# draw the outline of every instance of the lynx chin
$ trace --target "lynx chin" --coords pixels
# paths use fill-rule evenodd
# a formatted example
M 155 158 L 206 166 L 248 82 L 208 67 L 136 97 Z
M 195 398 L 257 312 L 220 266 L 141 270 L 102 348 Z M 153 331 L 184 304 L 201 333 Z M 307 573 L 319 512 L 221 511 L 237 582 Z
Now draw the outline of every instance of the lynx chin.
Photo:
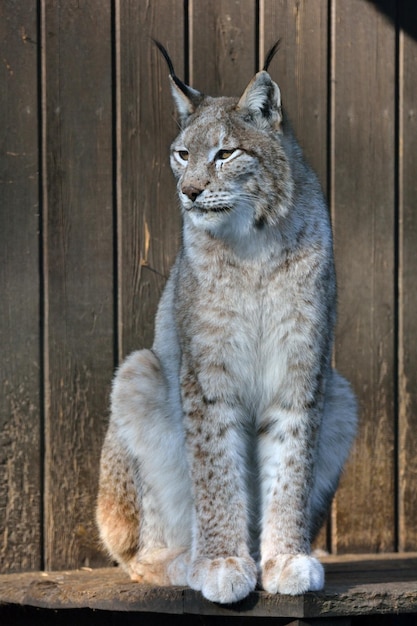
M 325 519 L 356 431 L 356 402 L 349 385 L 331 366 L 336 296 L 332 238 L 328 212 L 317 178 L 305 161 L 281 106 L 280 90 L 267 71 L 277 45 L 270 52 L 263 70 L 255 75 L 240 98 L 208 97 L 180 81 L 164 48 L 157 44 L 168 63 L 171 87 L 182 130 L 171 146 L 171 165 L 177 184 L 183 220 L 182 245 L 158 306 L 153 347 L 132 353 L 116 372 L 111 399 L 111 417 L 102 452 L 97 517 L 101 538 L 108 552 L 134 580 L 155 585 L 188 585 L 212 601 L 231 604 L 247 596 L 258 585 L 269 593 L 298 594 L 324 587 L 324 568 L 311 553 L 311 542 Z

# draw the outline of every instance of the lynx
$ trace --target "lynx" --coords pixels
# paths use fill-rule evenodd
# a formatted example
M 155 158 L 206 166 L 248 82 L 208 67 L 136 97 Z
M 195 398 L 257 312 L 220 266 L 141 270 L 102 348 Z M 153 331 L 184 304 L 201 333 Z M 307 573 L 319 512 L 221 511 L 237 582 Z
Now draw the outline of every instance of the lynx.
M 206 96 L 179 80 L 165 48 L 157 43 L 167 62 L 173 96 L 182 128 L 171 146 L 171 164 L 177 183 L 183 221 L 182 244 L 157 310 L 153 347 L 132 353 L 116 372 L 111 399 L 111 419 L 102 452 L 97 517 L 100 534 L 108 553 L 137 581 L 157 585 L 188 585 L 216 603 L 233 603 L 247 596 L 258 585 L 269 593 L 296 594 L 324 587 L 323 565 L 311 553 L 311 542 L 325 519 L 356 430 L 356 403 L 349 385 L 331 366 L 336 293 L 332 240 L 328 211 L 317 178 L 304 160 L 281 105 L 280 90 L 267 71 L 277 46 L 272 49 L 262 70 L 255 75 L 240 98 Z

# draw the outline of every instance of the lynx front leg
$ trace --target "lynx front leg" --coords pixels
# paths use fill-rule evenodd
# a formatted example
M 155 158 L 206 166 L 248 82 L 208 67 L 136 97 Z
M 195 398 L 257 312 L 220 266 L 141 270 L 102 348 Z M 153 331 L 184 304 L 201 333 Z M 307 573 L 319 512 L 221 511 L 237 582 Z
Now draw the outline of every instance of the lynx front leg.
M 200 590 L 208 600 L 223 603 L 236 602 L 249 594 L 256 586 L 257 572 L 255 563 L 248 553 L 248 523 L 247 504 L 244 486 L 242 437 L 239 437 L 238 426 L 240 419 L 238 411 L 221 399 L 205 396 L 197 382 L 191 375 L 186 375 L 182 381 L 183 401 L 188 453 L 193 486 L 195 513 L 193 533 L 192 559 L 187 582 L 193 589 Z
M 306 412 L 288 411 L 275 409 L 270 411 L 259 430 L 259 444 L 262 490 L 261 574 L 263 588 L 270 593 L 300 594 L 310 590 L 320 590 L 324 584 L 324 570 L 318 560 L 310 556 L 310 496 L 313 480 L 313 462 L 315 445 L 314 416 Z

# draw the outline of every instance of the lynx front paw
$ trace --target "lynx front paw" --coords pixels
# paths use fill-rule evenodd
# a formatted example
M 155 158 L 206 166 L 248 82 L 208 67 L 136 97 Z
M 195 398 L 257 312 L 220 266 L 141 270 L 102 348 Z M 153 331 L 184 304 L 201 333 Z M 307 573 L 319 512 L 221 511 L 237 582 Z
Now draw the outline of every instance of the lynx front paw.
M 188 578 L 188 583 L 191 588 L 201 591 L 204 597 L 211 601 L 225 604 L 237 602 L 247 596 L 255 587 L 257 579 L 257 570 L 254 561 L 249 557 L 228 557 L 212 559 L 201 558 L 194 562 L 191 567 Z
M 277 557 L 269 559 L 262 565 L 262 585 L 265 591 L 273 594 L 277 593 L 293 595 L 298 595 L 310 591 L 317 591 L 322 589 L 324 585 L 324 571 L 323 567 L 317 559 L 313 557 L 305 555 L 278 555 Z

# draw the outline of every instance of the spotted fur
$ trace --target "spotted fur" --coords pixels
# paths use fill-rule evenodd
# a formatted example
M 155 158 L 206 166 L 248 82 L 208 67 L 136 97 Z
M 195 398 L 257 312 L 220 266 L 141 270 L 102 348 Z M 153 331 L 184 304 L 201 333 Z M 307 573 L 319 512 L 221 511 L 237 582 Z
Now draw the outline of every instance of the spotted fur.
M 258 581 L 268 592 L 295 594 L 321 589 L 324 583 L 323 566 L 311 554 L 311 541 L 325 518 L 356 429 L 356 402 L 347 382 L 331 366 L 336 291 L 329 214 L 316 177 L 305 162 L 281 108 L 280 90 L 265 70 L 255 76 L 240 99 L 206 97 L 177 80 L 170 65 L 172 89 L 183 126 L 171 149 L 171 165 L 176 178 L 183 219 L 182 246 L 159 305 L 153 348 L 132 353 L 117 371 L 113 386 L 111 420 L 102 455 L 97 519 L 103 541 L 111 556 L 124 566 L 133 579 L 154 584 L 188 584 L 212 601 L 227 603 L 238 601 L 253 590 Z

